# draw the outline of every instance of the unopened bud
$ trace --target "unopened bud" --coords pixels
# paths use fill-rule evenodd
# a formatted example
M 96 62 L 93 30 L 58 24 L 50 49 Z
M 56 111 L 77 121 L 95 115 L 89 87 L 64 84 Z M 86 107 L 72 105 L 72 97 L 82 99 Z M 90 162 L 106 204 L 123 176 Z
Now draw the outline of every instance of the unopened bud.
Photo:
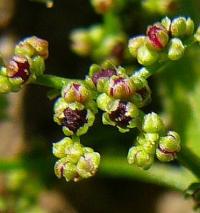
M 172 60 L 177 60 L 181 58 L 183 56 L 185 48 L 181 40 L 177 38 L 173 38 L 172 40 L 171 38 L 170 45 L 168 51 L 168 58 Z
M 135 57 L 137 57 L 138 49 L 145 44 L 146 38 L 145 36 L 138 36 L 136 37 L 135 37 L 129 40 L 129 42 L 128 47 L 131 54 L 132 55 Z
M 186 35 L 190 36 L 191 35 L 193 34 L 194 30 L 194 22 L 191 18 L 187 18 L 186 23 Z
M 171 24 L 171 20 L 167 17 L 166 17 L 161 20 L 162 27 L 163 25 L 165 29 L 169 32 L 170 32 Z
M 170 31 L 171 29 L 171 35 L 175 37 L 180 37 L 185 35 L 186 33 L 186 19 L 183 17 L 179 17 L 172 20 Z
M 96 11 L 96 12 L 101 14 L 105 13 L 114 7 L 112 6 L 115 6 L 115 0 L 91 0 L 91 4 L 92 4 Z

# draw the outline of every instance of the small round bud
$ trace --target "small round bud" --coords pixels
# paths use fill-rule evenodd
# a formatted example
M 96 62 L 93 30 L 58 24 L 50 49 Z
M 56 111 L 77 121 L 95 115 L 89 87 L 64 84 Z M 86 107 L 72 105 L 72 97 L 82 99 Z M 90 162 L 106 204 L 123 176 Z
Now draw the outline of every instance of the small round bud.
M 90 92 L 86 87 L 85 85 L 80 83 L 74 82 L 67 84 L 62 90 L 62 96 L 65 100 L 65 101 L 70 103 L 78 101 L 76 102 L 84 103 L 89 100 L 91 96 Z
M 124 78 L 120 76 L 114 76 L 110 78 L 108 86 L 107 94 L 114 98 L 123 100 L 127 100 L 131 98 L 134 95 L 135 91 L 133 83 L 131 79 L 129 78 Z
M 177 38 L 173 38 L 172 40 L 171 38 L 170 45 L 168 51 L 168 58 L 172 60 L 177 60 L 181 58 L 183 56 L 185 48 L 181 40 Z
M 145 46 L 141 46 L 138 50 L 137 57 L 138 62 L 143 65 L 145 66 L 149 66 L 155 63 L 158 59 L 159 55 L 156 51 L 152 50 L 150 50 L 147 46 L 143 45 Z
M 171 20 L 167 17 L 166 17 L 161 20 L 162 27 L 163 25 L 165 29 L 169 32 L 170 32 L 171 24 Z
M 28 61 L 25 57 L 19 56 L 14 56 L 9 62 L 7 66 L 7 73 L 8 77 L 16 79 L 16 78 L 20 78 L 23 82 L 26 82 L 28 79 L 30 75 L 30 66 Z
M 176 132 L 170 131 L 169 131 L 167 135 L 168 136 L 162 137 L 160 138 L 159 142 L 159 146 L 160 150 L 164 151 L 162 152 L 174 153 L 179 152 L 181 148 L 180 145 L 180 137 Z
M 97 103 L 98 108 L 104 111 L 107 111 L 108 110 L 110 105 L 113 100 L 113 99 L 106 94 L 104 93 L 103 93 L 98 96 L 96 101 Z
M 67 158 L 63 158 L 59 160 L 58 160 L 55 165 L 54 168 L 55 173 L 58 178 L 60 178 L 65 177 L 66 181 L 70 181 L 71 180 L 75 181 L 75 182 L 79 180 L 80 178 L 77 172 L 76 165 L 73 164 L 67 161 L 69 160 Z
M 185 35 L 186 31 L 186 19 L 183 17 L 180 17 L 173 19 L 171 25 L 170 32 L 171 30 L 171 35 L 175 37 L 180 37 Z
M 168 32 L 161 24 L 158 23 L 148 27 L 146 34 L 147 34 L 147 45 L 152 48 L 158 50 L 160 50 L 164 48 L 167 44 L 169 39 Z
M 195 31 L 194 37 L 197 42 L 200 42 L 200 25 L 199 25 L 196 32 Z
M 135 37 L 129 40 L 129 42 L 128 47 L 131 55 L 135 57 L 137 57 L 138 49 L 145 44 L 146 40 L 146 37 L 144 36 L 138 36 L 136 37 Z
M 151 113 L 150 113 L 144 116 L 144 119 L 142 128 L 144 132 L 149 133 L 158 133 L 163 132 L 165 128 L 163 123 L 159 115 L 153 112 Z
M 115 6 L 115 0 L 91 0 L 91 3 L 95 9 L 96 12 L 101 14 L 105 13 L 114 7 L 112 6 Z
M 159 160 L 163 162 L 168 162 L 173 161 L 176 157 L 176 153 L 166 152 L 168 151 L 162 150 L 160 147 L 156 149 L 156 155 L 158 159 Z
M 96 172 L 99 166 L 100 162 L 100 154 L 96 152 L 93 151 L 93 152 L 83 154 L 85 155 L 81 157 L 77 164 L 77 171 L 81 178 L 88 178 L 95 175 Z
M 153 163 L 154 160 L 152 156 L 143 150 L 143 147 L 139 146 L 136 146 L 131 148 L 130 147 L 127 158 L 129 164 L 133 164 L 144 169 L 149 169 Z
M 91 53 L 92 45 L 90 36 L 88 31 L 83 29 L 79 29 L 74 31 L 73 31 L 70 36 L 70 39 L 72 43 L 71 46 L 72 50 L 77 54 L 83 56 L 87 56 Z
M 187 18 L 186 23 L 186 35 L 189 36 L 193 34 L 194 30 L 194 22 L 191 18 Z
M 98 45 L 99 43 L 99 41 L 100 43 L 102 39 L 104 34 L 104 29 L 102 25 L 94 25 L 96 26 L 92 26 L 89 30 L 89 33 L 88 31 L 91 40 L 94 45 Z
M 2 94 L 7 93 L 12 91 L 12 83 L 10 82 L 8 77 L 1 75 L 0 76 L 0 94 Z
M 67 149 L 67 148 L 72 146 L 73 144 L 73 142 L 71 138 L 67 137 L 64 138 L 60 141 L 56 143 L 53 143 L 53 155 L 57 157 L 57 158 L 61 158 L 66 157 L 65 149 Z

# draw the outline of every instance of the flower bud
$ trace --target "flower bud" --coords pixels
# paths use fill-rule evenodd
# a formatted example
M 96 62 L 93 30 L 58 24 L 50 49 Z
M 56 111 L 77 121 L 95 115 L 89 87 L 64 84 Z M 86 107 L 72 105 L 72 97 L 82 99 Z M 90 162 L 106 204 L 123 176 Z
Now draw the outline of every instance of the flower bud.
M 69 160 L 67 158 L 63 158 L 59 160 L 58 160 L 55 165 L 54 168 L 55 173 L 58 178 L 60 178 L 65 177 L 66 181 L 68 181 L 72 180 L 76 182 L 76 181 L 80 180 L 80 178 L 77 172 L 76 165 L 73 164 L 67 161 Z
M 183 17 L 180 17 L 173 19 L 171 25 L 170 32 L 171 30 L 171 35 L 175 37 L 181 37 L 185 35 L 186 31 L 186 19 Z
M 10 82 L 8 77 L 1 75 L 0 76 L 0 94 L 8 93 L 12 91 L 12 83 Z
M 45 63 L 43 57 L 39 56 L 34 56 L 36 57 L 32 58 L 31 65 L 30 69 L 32 74 L 36 76 L 36 77 L 42 75 L 44 73 L 45 67 Z
M 168 32 L 161 24 L 158 23 L 148 27 L 146 34 L 147 34 L 147 45 L 151 48 L 155 49 L 156 50 L 160 50 L 164 48 L 167 44 L 169 39 Z
M 25 57 L 19 56 L 14 56 L 9 62 L 7 66 L 7 73 L 8 77 L 15 79 L 19 79 L 22 80 L 23 83 L 27 81 L 30 75 L 30 66 L 28 61 Z
M 171 38 L 170 45 L 168 51 L 168 58 L 172 60 L 177 60 L 181 58 L 183 56 L 185 48 L 181 40 L 177 38 L 173 38 L 172 40 Z
M 171 24 L 171 20 L 167 17 L 166 17 L 162 19 L 161 22 L 162 26 L 169 32 L 170 32 Z
M 106 13 L 108 11 L 113 8 L 114 5 L 115 7 L 115 0 L 91 0 L 91 4 L 92 4 L 96 12 L 102 14 Z
M 77 164 L 77 172 L 80 176 L 82 178 L 88 178 L 94 175 L 95 175 L 96 172 L 99 166 L 100 162 L 100 154 L 96 152 L 92 151 L 94 152 L 86 153 L 85 154 L 85 155 L 81 157 Z
M 189 36 L 193 34 L 194 30 L 194 22 L 191 18 L 187 18 L 186 23 L 186 35 Z
M 55 113 L 54 117 L 54 121 L 60 125 L 62 125 L 64 134 L 68 136 L 75 135 L 79 136 L 86 133 L 87 132 L 89 127 L 92 126 L 94 121 L 95 117 L 94 113 L 89 109 L 85 109 L 84 105 L 81 104 L 77 102 L 73 103 L 68 103 L 62 98 L 60 98 L 56 103 L 54 109 Z
M 136 37 L 135 37 L 129 40 L 129 42 L 128 47 L 131 55 L 135 57 L 137 57 L 138 49 L 145 44 L 146 40 L 146 37 L 144 36 L 138 36 Z
M 144 119 L 142 127 L 143 131 L 147 133 L 158 133 L 163 132 L 165 128 L 163 123 L 160 117 L 160 116 L 153 112 L 151 113 L 150 113 L 144 116 Z
M 103 37 L 104 33 L 104 29 L 102 25 L 96 25 L 92 26 L 89 30 L 89 33 L 88 31 L 91 40 L 94 45 L 99 45 L 99 44 L 101 41 Z
M 200 25 L 199 25 L 196 32 L 195 31 L 194 37 L 197 42 L 200 42 Z
M 25 39 L 18 44 L 15 49 L 15 54 L 23 56 L 28 56 L 30 57 L 39 55 L 40 56 L 45 59 L 48 58 L 48 42 L 46 40 L 38 38 L 39 37 L 33 36 Z
M 84 103 L 90 99 L 91 95 L 90 91 L 87 89 L 85 85 L 77 82 L 72 82 L 68 84 L 62 89 L 62 96 L 65 100 L 65 101 L 69 103 L 76 102 L 76 101 L 80 103 Z
M 153 163 L 154 159 L 153 160 L 153 156 L 152 156 L 142 149 L 144 148 L 140 146 L 136 146 L 131 148 L 130 147 L 127 158 L 129 164 L 133 164 L 146 170 L 147 169 L 149 169 Z
M 145 45 L 141 46 L 138 50 L 137 57 L 138 62 L 142 65 L 147 66 L 149 66 L 153 64 L 157 61 L 159 56 L 158 52 L 154 51 L 155 50 L 151 50 L 146 46 Z
M 137 107 L 133 104 L 132 103 L 118 100 L 114 100 L 116 101 L 111 101 L 108 106 L 107 109 L 106 113 L 104 113 L 102 118 L 103 124 L 108 125 L 117 126 L 118 130 L 123 133 L 129 131 L 131 127 L 132 128 L 136 127 L 138 121 L 139 111 Z
M 70 37 L 71 43 L 72 41 L 71 47 L 74 52 L 79 55 L 83 56 L 87 56 L 91 53 L 92 45 L 91 41 L 90 36 L 87 30 L 81 29 L 77 29 L 79 30 L 75 30 L 71 33 Z
M 96 101 L 97 103 L 98 108 L 104 111 L 108 111 L 111 104 L 114 100 L 106 94 L 104 93 L 103 93 L 98 96 Z
M 162 161 L 169 161 L 173 160 L 176 156 L 176 153 L 180 151 L 181 147 L 180 146 L 180 137 L 177 132 L 169 131 L 167 135 L 168 136 L 162 137 L 160 138 L 158 147 L 157 152 L 158 159 Z
M 108 85 L 107 94 L 112 97 L 116 99 L 127 100 L 131 98 L 135 92 L 134 86 L 132 80 L 129 78 L 124 78 L 120 76 L 112 76 L 109 81 Z

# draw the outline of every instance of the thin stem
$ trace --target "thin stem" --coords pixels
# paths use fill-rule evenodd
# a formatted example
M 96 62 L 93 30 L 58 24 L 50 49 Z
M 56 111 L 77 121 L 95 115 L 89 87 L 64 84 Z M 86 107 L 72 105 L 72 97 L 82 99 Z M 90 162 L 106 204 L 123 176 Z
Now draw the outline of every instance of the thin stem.
M 113 177 L 121 177 L 133 179 L 132 178 L 142 181 L 159 185 L 165 186 L 180 191 L 184 191 L 192 182 L 196 181 L 195 177 L 191 175 L 188 171 L 182 168 L 179 168 L 156 163 L 150 169 L 146 171 L 139 168 L 128 165 L 127 161 L 123 158 L 118 157 L 114 157 L 106 156 L 108 157 L 103 157 L 101 164 L 100 171 L 100 173 Z

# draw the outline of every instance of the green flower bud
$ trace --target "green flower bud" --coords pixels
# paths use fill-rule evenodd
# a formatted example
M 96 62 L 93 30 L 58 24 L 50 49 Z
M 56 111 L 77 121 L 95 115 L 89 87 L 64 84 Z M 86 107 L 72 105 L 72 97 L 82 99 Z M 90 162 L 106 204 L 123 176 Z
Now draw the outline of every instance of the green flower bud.
M 63 87 L 62 92 L 62 96 L 65 100 L 66 102 L 70 103 L 75 102 L 84 103 L 88 101 L 91 97 L 92 95 L 90 91 L 84 84 L 76 82 L 72 82 Z
M 89 30 L 89 33 L 88 31 L 91 40 L 94 45 L 98 45 L 99 43 L 99 41 L 100 43 L 102 39 L 104 34 L 104 30 L 103 26 L 99 25 L 94 25 L 96 26 L 92 26 Z
M 158 133 L 163 132 L 165 128 L 164 125 L 164 124 L 161 119 L 160 116 L 153 112 L 151 113 L 150 113 L 144 116 L 144 118 L 142 128 L 144 132 L 149 133 Z
M 180 37 L 185 35 L 186 33 L 187 26 L 186 25 L 186 21 L 185 17 L 179 17 L 172 20 L 170 31 L 171 29 L 171 35 L 175 37 Z
M 198 42 L 200 42 L 200 25 L 199 25 L 195 34 L 194 35 L 195 40 Z
M 158 146 L 159 151 L 163 153 L 164 154 L 170 155 L 170 154 L 175 157 L 177 152 L 179 152 L 181 148 L 180 145 L 180 137 L 176 132 L 170 131 L 169 131 L 167 135 L 168 136 L 162 137 L 160 138 L 159 143 L 159 148 Z
M 139 49 L 138 47 L 137 59 L 139 63 L 145 66 L 149 66 L 155 63 L 158 59 L 159 55 L 156 51 L 152 50 L 151 50 L 146 46 L 145 45 L 141 46 Z
M 149 47 L 156 50 L 162 50 L 167 44 L 169 39 L 168 32 L 160 23 L 157 23 L 153 25 L 148 27 L 147 30 L 146 35 L 147 33 L 147 43 L 148 47 Z
M 8 77 L 1 75 L 0 76 L 0 94 L 8 93 L 12 91 L 12 83 L 10 82 Z
M 29 37 L 20 42 L 19 43 L 16 47 L 15 50 L 15 54 L 18 55 L 23 56 L 27 56 L 31 57 L 39 55 L 40 56 L 45 59 L 48 58 L 48 42 L 46 40 L 38 38 L 39 37 L 33 36 L 31 37 Z
M 181 58 L 183 56 L 185 48 L 181 40 L 177 38 L 173 38 L 172 40 L 171 38 L 170 45 L 168 51 L 168 58 L 172 60 L 177 60 Z
M 80 180 L 80 178 L 77 172 L 76 165 L 67 161 L 69 160 L 67 158 L 63 158 L 59 160 L 58 160 L 55 165 L 54 168 L 55 173 L 58 178 L 60 178 L 65 177 L 66 181 L 68 181 L 72 180 L 76 182 L 79 180 Z
M 92 151 L 94 152 L 86 153 L 85 153 L 83 157 L 81 157 L 77 164 L 77 172 L 80 176 L 82 178 L 88 178 L 95 175 L 96 172 L 99 166 L 100 162 L 100 154 L 96 152 Z
M 135 57 L 137 57 L 138 51 L 139 48 L 144 45 L 146 41 L 146 37 L 144 36 L 139 36 L 135 37 L 129 40 L 129 42 L 128 47 L 131 55 Z
M 109 110 L 109 106 L 112 104 L 113 99 L 106 94 L 104 93 L 103 93 L 99 95 L 96 101 L 97 103 L 98 108 L 104 111 L 108 111 Z
M 43 74 L 45 69 L 45 63 L 43 57 L 39 56 L 36 56 L 32 59 L 30 69 L 32 74 L 36 76 L 39 76 Z
M 77 54 L 82 56 L 86 56 L 90 55 L 92 47 L 91 39 L 88 31 L 84 29 L 77 29 L 79 30 L 75 30 L 71 33 L 70 37 L 71 43 L 72 41 L 71 47 L 73 51 Z
M 131 148 L 130 147 L 127 158 L 129 164 L 133 164 L 146 170 L 147 169 L 149 169 L 153 163 L 154 160 L 152 155 L 149 154 L 145 151 L 144 151 L 142 146 L 136 146 Z
M 102 120 L 103 124 L 108 125 L 116 126 L 119 130 L 121 133 L 127 132 L 131 129 L 129 128 L 135 128 L 137 125 L 139 115 L 139 111 L 137 107 L 133 104 L 131 102 L 127 102 L 118 100 L 112 100 L 108 105 L 106 109 L 106 113 L 103 114 Z
M 189 36 L 193 34 L 194 30 L 194 22 L 191 18 L 187 18 L 186 23 L 186 35 Z
M 115 0 L 91 0 L 91 4 L 92 4 L 94 8 L 97 13 L 103 14 L 107 12 L 112 9 L 115 5 L 115 3 L 116 5 Z
M 73 142 L 71 138 L 67 137 L 64 138 L 60 141 L 56 143 L 53 143 L 53 155 L 57 157 L 57 158 L 61 158 L 66 157 L 66 155 L 65 150 L 71 148 L 69 147 L 73 146 Z
M 94 114 L 90 109 L 86 109 L 83 104 L 76 102 L 72 103 L 68 103 L 62 98 L 60 98 L 56 101 L 54 109 L 55 112 L 54 117 L 54 121 L 60 125 L 62 125 L 64 134 L 68 136 L 74 135 L 74 134 L 78 136 L 85 134 L 88 130 L 90 126 L 92 126 L 95 119 L 95 115 Z
M 169 32 L 171 27 L 171 20 L 167 17 L 166 17 L 162 19 L 161 21 L 162 27 L 163 25 L 168 32 Z
M 169 152 L 171 153 L 165 152 L 164 153 L 162 149 L 161 151 L 158 147 L 158 149 L 156 149 L 156 155 L 158 159 L 159 160 L 163 162 L 169 162 L 175 159 L 176 157 L 176 153 L 173 153 Z

